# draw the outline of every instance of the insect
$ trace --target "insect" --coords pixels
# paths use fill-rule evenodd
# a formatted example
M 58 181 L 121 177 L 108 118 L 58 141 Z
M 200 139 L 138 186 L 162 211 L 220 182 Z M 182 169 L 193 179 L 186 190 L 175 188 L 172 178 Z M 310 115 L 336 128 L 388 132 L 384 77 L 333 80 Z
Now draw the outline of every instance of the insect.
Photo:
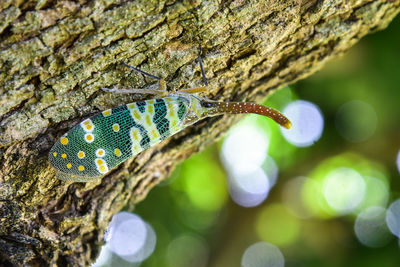
M 164 95 L 164 97 L 134 102 L 101 112 L 83 121 L 70 130 L 57 141 L 49 152 L 49 160 L 51 164 L 58 172 L 58 177 L 63 180 L 71 180 L 81 182 L 89 181 L 103 176 L 119 165 L 142 151 L 147 149 L 187 127 L 204 118 L 225 114 L 251 113 L 263 115 L 271 118 L 284 127 L 289 129 L 291 125 L 290 121 L 278 111 L 262 105 L 245 102 L 217 102 L 195 95 L 195 93 L 204 92 L 208 85 L 200 55 L 199 53 L 199 62 L 205 87 L 183 89 L 167 95 L 165 80 L 124 63 L 130 68 L 152 78 L 159 80 L 160 90 L 153 90 L 145 93 Z M 143 93 L 142 89 L 118 90 L 124 93 Z M 116 91 L 116 89 L 101 88 L 106 91 Z

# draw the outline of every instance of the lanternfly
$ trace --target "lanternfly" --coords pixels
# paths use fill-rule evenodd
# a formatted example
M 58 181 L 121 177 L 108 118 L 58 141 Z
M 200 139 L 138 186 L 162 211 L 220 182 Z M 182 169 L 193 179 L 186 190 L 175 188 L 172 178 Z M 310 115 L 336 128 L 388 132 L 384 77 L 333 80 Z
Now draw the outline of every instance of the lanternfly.
M 183 89 L 167 95 L 165 80 L 123 63 L 130 68 L 152 78 L 159 80 L 160 84 L 160 90 L 152 90 L 147 93 L 160 95 L 164 97 L 131 103 L 101 112 L 81 122 L 61 137 L 54 145 L 50 151 L 49 158 L 51 165 L 59 172 L 58 177 L 65 180 L 82 181 L 89 181 L 103 176 L 120 164 L 132 157 L 180 131 L 186 127 L 204 118 L 225 114 L 251 113 L 263 115 L 271 118 L 284 127 L 289 129 L 291 125 L 290 121 L 282 114 L 276 110 L 262 105 L 245 102 L 217 102 L 195 95 L 195 93 L 204 92 L 208 84 L 203 67 L 200 55 L 199 61 L 205 86 L 196 88 Z M 123 93 L 143 93 L 143 90 L 131 89 L 133 90 L 122 90 Z M 118 91 L 115 89 L 101 88 L 106 91 Z

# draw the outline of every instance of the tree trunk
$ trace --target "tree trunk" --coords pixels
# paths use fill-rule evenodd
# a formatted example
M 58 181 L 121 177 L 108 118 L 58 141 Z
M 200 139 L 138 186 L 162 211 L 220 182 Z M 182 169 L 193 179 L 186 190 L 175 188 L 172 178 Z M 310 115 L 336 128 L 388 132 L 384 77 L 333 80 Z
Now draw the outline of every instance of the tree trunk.
M 100 87 L 144 88 L 153 81 L 129 70 L 120 62 L 124 61 L 166 79 L 170 88 L 194 87 L 201 84 L 200 70 L 196 60 L 199 44 L 203 49 L 203 58 L 210 87 L 206 96 L 212 99 L 242 101 L 246 100 L 259 101 L 274 90 L 309 75 L 322 67 L 327 60 L 343 53 L 367 33 L 385 28 L 400 10 L 400 1 L 375 0 L 285 1 L 268 0 L 204 1 L 197 0 L 177 1 L 82 1 L 78 3 L 70 1 L 15 1 L 0 1 L 0 165 L 0 264 L 27 265 L 53 265 L 68 266 L 87 265 L 95 260 L 102 242 L 104 232 L 111 217 L 130 201 L 137 202 L 143 199 L 151 188 L 167 177 L 177 163 L 217 140 L 238 116 L 218 117 L 202 121 L 128 161 L 102 179 L 87 183 L 75 183 L 58 180 L 48 161 L 48 151 L 58 138 L 79 121 L 102 110 L 142 99 L 145 95 L 124 95 L 103 92 Z

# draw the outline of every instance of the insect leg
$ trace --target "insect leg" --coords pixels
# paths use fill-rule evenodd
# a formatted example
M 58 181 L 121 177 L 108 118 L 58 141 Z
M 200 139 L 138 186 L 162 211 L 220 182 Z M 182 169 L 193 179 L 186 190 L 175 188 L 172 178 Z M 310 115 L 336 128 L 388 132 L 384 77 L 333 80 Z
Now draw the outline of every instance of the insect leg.
M 177 92 L 190 93 L 196 93 L 207 92 L 208 82 L 205 73 L 202 61 L 201 55 L 202 51 L 200 46 L 199 45 L 199 49 L 198 60 L 199 62 L 202 75 L 203 81 L 205 85 L 205 86 L 198 87 L 194 88 L 189 88 L 181 89 Z
M 201 46 L 199 46 L 199 50 L 198 59 L 200 65 L 202 76 L 205 86 L 206 87 L 208 86 L 208 82 L 206 77 L 203 65 L 201 55 L 202 51 Z
M 102 87 L 101 89 L 107 92 L 113 92 L 125 94 L 129 94 L 133 93 L 138 94 L 148 94 L 164 96 L 168 94 L 167 90 L 166 89 L 166 85 L 165 80 L 157 76 L 148 73 L 130 65 L 122 61 L 122 63 L 131 69 L 136 71 L 146 76 L 150 77 L 154 79 L 159 80 L 159 89 L 155 89 L 151 88 L 145 90 L 141 89 L 126 89 L 108 88 Z

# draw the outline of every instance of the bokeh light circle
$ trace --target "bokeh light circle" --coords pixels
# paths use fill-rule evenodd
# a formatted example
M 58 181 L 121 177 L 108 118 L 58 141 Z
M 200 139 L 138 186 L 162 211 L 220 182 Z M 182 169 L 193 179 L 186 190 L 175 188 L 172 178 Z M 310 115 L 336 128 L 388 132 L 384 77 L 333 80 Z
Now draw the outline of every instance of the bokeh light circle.
M 284 257 L 280 250 L 275 246 L 269 243 L 265 242 L 259 242 L 252 245 L 246 249 L 242 257 L 241 264 L 242 267 L 283 267 L 285 262 Z
M 264 132 L 256 126 L 249 124 L 241 124 L 234 128 L 224 140 L 221 151 L 221 158 L 227 170 L 232 169 L 236 172 L 240 172 L 247 173 L 253 171 L 263 164 L 265 159 L 268 146 L 268 141 Z
M 245 207 L 252 207 L 258 205 L 264 201 L 268 195 L 270 189 L 277 179 L 278 169 L 272 158 L 267 157 L 267 151 L 269 143 L 266 133 L 255 124 L 245 122 L 240 124 L 232 130 L 224 141 L 221 151 L 221 160 L 228 174 L 229 191 L 233 200 L 238 204 Z
M 133 254 L 139 251 L 143 247 L 146 240 L 147 231 L 145 223 L 141 220 L 133 218 L 128 220 L 121 222 L 115 229 L 111 238 L 108 243 L 111 250 L 120 256 L 124 256 Z
M 400 238 L 400 199 L 398 199 L 392 203 L 389 207 L 386 214 L 386 222 L 389 229 L 392 233 L 393 234 L 399 238 Z
M 355 210 L 360 204 L 364 198 L 366 190 L 366 186 L 365 182 L 363 178 L 358 172 L 353 169 L 345 167 L 341 167 L 333 170 L 327 174 L 323 182 L 322 187 L 322 191 L 325 198 L 329 206 L 336 211 L 341 214 L 347 214 Z
M 156 243 L 156 234 L 153 228 L 147 223 L 145 223 L 147 236 L 146 235 L 146 240 L 144 244 L 136 253 L 127 255 L 122 257 L 125 260 L 132 263 L 139 263 L 143 261 L 149 257 L 154 251 Z
M 372 206 L 379 206 L 386 207 L 389 197 L 389 191 L 388 172 L 382 164 L 369 160 L 360 155 L 353 153 L 346 153 L 331 157 L 321 162 L 310 174 L 310 178 L 305 181 L 302 190 L 302 199 L 307 209 L 315 216 L 322 218 L 330 218 L 351 213 L 351 214 L 356 215 L 362 210 Z
M 264 201 L 268 195 L 270 188 L 270 182 L 265 172 L 260 168 L 258 168 L 252 172 L 246 173 L 238 173 L 232 172 L 229 176 L 229 189 L 232 199 L 238 204 L 244 207 L 253 207 L 258 205 Z
M 311 145 L 317 141 L 321 136 L 323 131 L 324 121 L 323 116 L 319 108 L 314 104 L 310 102 L 302 100 L 298 100 L 292 102 L 284 108 L 283 113 L 290 119 L 292 123 L 292 127 L 290 130 L 282 129 L 281 131 L 286 140 L 292 144 L 299 147 L 306 147 Z
M 371 247 L 381 247 L 386 245 L 390 240 L 391 236 L 389 231 L 386 225 L 385 219 L 386 215 L 386 209 L 382 207 L 373 206 L 366 209 L 359 213 L 356 219 L 354 226 L 354 230 L 357 238 L 360 242 L 366 246 Z
M 105 237 L 107 248 L 114 253 L 125 260 L 131 262 L 138 262 L 142 261 L 152 254 L 154 250 L 156 242 L 156 236 L 152 227 L 145 222 L 138 216 L 132 213 L 126 212 L 120 212 L 113 216 L 113 218 L 108 227 Z
M 336 126 L 338 131 L 342 137 L 351 142 L 361 142 L 366 140 L 375 132 L 377 125 L 377 116 L 375 111 L 370 104 L 359 100 L 353 100 L 342 105 L 339 109 L 336 116 Z

